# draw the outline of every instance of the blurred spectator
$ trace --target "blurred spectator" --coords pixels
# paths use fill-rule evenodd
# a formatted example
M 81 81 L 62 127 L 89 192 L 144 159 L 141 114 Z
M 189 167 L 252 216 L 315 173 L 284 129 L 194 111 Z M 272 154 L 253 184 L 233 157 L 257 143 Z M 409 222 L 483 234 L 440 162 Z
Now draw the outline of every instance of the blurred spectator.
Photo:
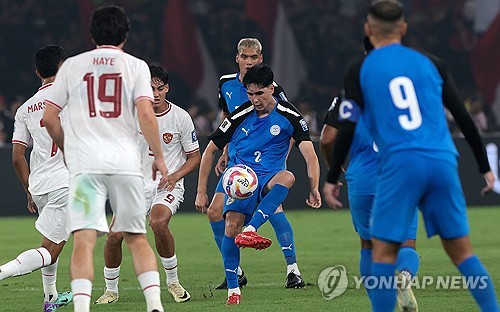
M 195 128 L 196 133 L 199 138 L 205 138 L 213 132 L 212 123 L 216 117 L 216 111 L 211 108 L 203 99 L 198 99 L 193 102 L 187 110 L 191 117 L 192 117 Z
M 466 99 L 466 107 L 468 110 L 470 115 L 479 131 L 482 132 L 488 131 L 488 120 L 485 113 L 483 109 L 484 107 L 484 101 L 481 95 L 476 94 Z
M 14 121 L 14 117 L 12 113 L 9 109 L 5 97 L 0 95 L 0 133 L 1 131 L 0 138 L 0 143 L 2 146 L 11 142 L 13 133 Z
M 297 101 L 297 107 L 304 118 L 308 126 L 311 137 L 316 138 L 319 136 L 320 132 L 318 125 L 317 117 L 317 113 L 316 112 L 312 107 L 309 101 L 305 99 L 302 99 Z

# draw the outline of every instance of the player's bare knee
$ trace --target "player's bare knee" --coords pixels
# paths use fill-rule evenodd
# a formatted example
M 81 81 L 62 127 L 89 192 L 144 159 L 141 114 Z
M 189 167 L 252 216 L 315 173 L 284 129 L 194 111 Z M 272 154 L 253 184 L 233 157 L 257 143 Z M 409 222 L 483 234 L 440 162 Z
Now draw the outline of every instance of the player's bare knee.
M 225 235 L 229 237 L 236 237 L 236 235 L 240 233 L 243 225 L 238 222 L 231 220 L 230 221 L 226 220 L 225 229 Z
M 293 173 L 289 171 L 285 170 L 285 171 L 280 172 L 279 183 L 280 184 L 286 187 L 291 188 L 295 182 L 295 177 Z
M 154 233 L 158 233 L 161 232 L 167 228 L 168 228 L 169 220 L 168 216 L 166 215 L 155 215 L 154 217 L 150 216 L 150 225 Z
M 218 221 L 223 220 L 223 216 L 222 213 L 223 209 L 223 205 L 220 205 L 213 203 L 208 207 L 207 214 L 210 222 L 214 222 Z

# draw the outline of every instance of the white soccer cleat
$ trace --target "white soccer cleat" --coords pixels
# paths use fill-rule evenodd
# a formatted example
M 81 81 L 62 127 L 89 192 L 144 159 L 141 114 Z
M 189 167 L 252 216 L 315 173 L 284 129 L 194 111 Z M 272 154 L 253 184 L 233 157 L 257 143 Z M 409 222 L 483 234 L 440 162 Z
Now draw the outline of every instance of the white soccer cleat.
M 176 302 L 180 303 L 189 301 L 191 297 L 189 293 L 178 283 L 175 283 L 168 285 L 168 290 L 171 295 Z
M 398 279 L 397 300 L 399 309 L 404 312 L 418 312 L 418 307 L 416 299 L 411 288 L 411 277 L 407 272 L 399 273 L 397 279 Z
M 118 302 L 119 296 L 117 293 L 110 291 L 106 290 L 104 294 L 95 301 L 94 304 L 109 304 Z

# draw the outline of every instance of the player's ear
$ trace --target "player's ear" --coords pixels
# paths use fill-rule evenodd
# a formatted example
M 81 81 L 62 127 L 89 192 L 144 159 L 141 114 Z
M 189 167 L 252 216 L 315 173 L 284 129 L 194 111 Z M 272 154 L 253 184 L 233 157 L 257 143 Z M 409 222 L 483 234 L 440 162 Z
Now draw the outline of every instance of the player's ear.
M 37 76 L 38 77 L 41 79 L 42 78 L 38 69 L 37 70 L 36 68 L 35 73 Z
M 369 23 L 367 22 L 365 22 L 364 25 L 364 31 L 366 36 L 370 37 L 373 33 Z
M 165 93 L 168 93 L 170 88 L 168 82 L 165 86 Z
M 238 63 L 238 52 L 235 56 L 235 62 Z
M 408 26 L 406 22 L 404 22 L 402 23 L 401 24 L 399 29 L 400 35 L 402 38 L 407 32 L 407 28 Z

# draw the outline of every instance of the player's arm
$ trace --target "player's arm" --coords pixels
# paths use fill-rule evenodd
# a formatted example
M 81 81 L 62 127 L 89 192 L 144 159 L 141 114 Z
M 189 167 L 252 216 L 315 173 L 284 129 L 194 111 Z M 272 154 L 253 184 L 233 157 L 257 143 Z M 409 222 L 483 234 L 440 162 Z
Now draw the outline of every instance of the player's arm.
M 12 147 L 12 162 L 17 175 L 27 195 L 27 202 L 28 200 L 27 208 L 29 212 L 34 213 L 37 211 L 37 208 L 28 189 L 29 185 L 29 173 L 30 175 L 29 167 L 27 161 L 25 157 L 26 146 L 22 144 L 14 143 Z
M 45 106 L 43 120 L 45 126 L 48 132 L 52 139 L 61 151 L 64 152 L 64 133 L 59 116 L 60 110 L 59 108 L 48 102 L 45 102 Z
M 320 152 L 324 160 L 327 165 L 328 169 L 331 167 L 331 157 L 333 149 L 333 145 L 335 141 L 337 134 L 338 112 L 340 95 L 334 98 L 326 116 L 324 122 L 320 137 L 320 142 L 319 149 L 320 147 Z
M 220 156 L 214 169 L 217 176 L 218 176 L 223 173 L 226 168 L 227 164 L 229 160 L 228 150 L 228 146 L 227 143 L 225 147 L 224 147 L 222 155 Z M 220 116 L 221 116 L 220 120 L 221 122 L 230 115 L 229 114 L 229 113 L 223 110 L 221 110 Z
M 168 171 L 165 164 L 163 156 L 163 152 L 159 138 L 158 132 L 159 133 L 157 121 L 152 106 L 151 100 L 146 98 L 139 98 L 136 102 L 137 116 L 141 130 L 145 139 L 154 155 L 153 170 L 152 174 L 155 181 L 156 177 L 156 172 L 160 171 L 162 177 L 159 184 L 159 188 L 164 188 L 166 185 L 166 179 Z
M 207 188 L 208 180 L 213 161 L 216 153 L 219 149 L 212 140 L 210 141 L 205 149 L 201 158 L 198 179 L 197 193 L 195 201 L 195 206 L 198 211 L 205 212 L 209 205 L 207 192 Z
M 493 187 L 495 179 L 495 175 L 491 170 L 489 164 L 486 151 L 482 140 L 478 130 L 473 121 L 459 97 L 457 89 L 453 79 L 449 73 L 446 70 L 442 62 L 438 62 L 437 65 L 444 81 L 443 90 L 443 103 L 449 110 L 463 134 L 473 152 L 481 174 L 483 174 L 487 184 L 481 191 L 483 195 L 491 191 Z
M 318 159 L 314 149 L 314 144 L 310 141 L 301 141 L 298 146 L 301 153 L 306 163 L 307 171 L 308 176 L 310 185 L 310 191 L 309 198 L 305 201 L 310 207 L 316 209 L 321 207 L 321 196 L 319 192 L 319 186 L 320 168 Z

